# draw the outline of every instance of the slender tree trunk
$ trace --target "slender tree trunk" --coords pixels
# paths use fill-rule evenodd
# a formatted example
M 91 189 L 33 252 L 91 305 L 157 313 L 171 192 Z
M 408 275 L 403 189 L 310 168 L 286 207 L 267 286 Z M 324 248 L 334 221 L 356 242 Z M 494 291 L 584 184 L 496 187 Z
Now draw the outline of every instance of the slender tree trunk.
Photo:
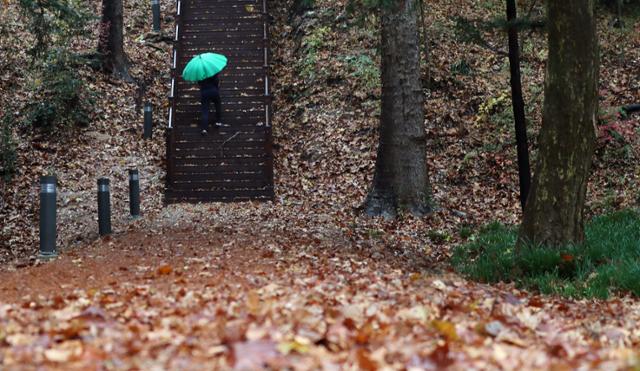
M 424 100 L 420 70 L 419 3 L 415 0 L 395 0 L 390 5 L 382 6 L 381 16 L 382 86 L 382 103 L 380 129 L 380 137 L 373 186 L 365 202 L 365 211 L 370 215 L 380 215 L 394 218 L 398 209 L 408 211 L 415 215 L 424 215 L 430 211 L 430 186 L 428 181 L 426 165 L 426 141 L 424 125 Z
M 539 143 L 539 152 L 533 186 L 529 195 L 520 234 L 520 241 L 555 246 L 584 241 L 584 217 L 583 213 L 587 184 L 595 144 L 598 101 L 597 90 L 599 70 L 599 58 L 596 31 L 595 7 L 594 0 L 547 0 L 549 54 L 546 72 L 543 120 Z
M 617 12 L 617 18 L 616 27 L 621 28 L 625 27 L 624 26 L 624 22 L 622 16 L 623 0 L 617 0 L 616 8 Z
M 102 13 L 101 26 L 98 47 L 98 51 L 101 57 L 103 69 L 107 72 L 112 73 L 124 79 L 131 79 L 128 72 L 129 62 L 124 50 L 123 23 L 123 0 L 103 0 L 102 5 Z
M 515 0 L 507 0 L 507 19 L 509 23 L 508 31 L 509 47 L 509 55 L 511 78 L 512 104 L 513 108 L 517 149 L 518 166 L 520 187 L 520 198 L 521 206 L 524 211 L 527 198 L 529 191 L 531 179 L 528 149 L 528 144 L 526 128 L 525 109 L 522 92 L 520 69 L 520 59 L 518 37 L 518 29 L 516 24 L 517 18 L 517 10 Z

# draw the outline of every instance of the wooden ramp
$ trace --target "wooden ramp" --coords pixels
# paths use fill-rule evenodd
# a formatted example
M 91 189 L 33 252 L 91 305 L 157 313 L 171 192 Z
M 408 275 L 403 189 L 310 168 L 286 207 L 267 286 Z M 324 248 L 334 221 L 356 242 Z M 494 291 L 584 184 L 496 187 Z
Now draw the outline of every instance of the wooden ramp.
M 167 169 L 165 201 L 169 203 L 186 202 L 269 200 L 274 197 L 271 122 L 268 70 L 268 24 L 266 0 L 177 0 L 176 5 L 176 18 L 167 138 Z M 193 56 L 205 52 L 213 52 L 227 55 L 228 67 L 220 73 L 220 84 L 224 126 L 219 129 L 210 127 L 208 136 L 202 136 L 197 128 L 201 118 L 199 84 L 184 81 L 181 76 L 184 67 Z

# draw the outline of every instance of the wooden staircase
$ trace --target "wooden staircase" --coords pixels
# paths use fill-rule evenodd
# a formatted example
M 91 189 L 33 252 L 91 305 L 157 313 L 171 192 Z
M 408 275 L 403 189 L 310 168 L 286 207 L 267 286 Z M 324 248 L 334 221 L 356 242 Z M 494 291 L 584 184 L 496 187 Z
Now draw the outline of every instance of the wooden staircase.
M 274 198 L 272 148 L 271 115 L 268 72 L 269 68 L 268 31 L 268 20 L 266 0 L 177 0 L 176 5 L 176 20 L 174 46 L 171 69 L 172 79 L 168 122 L 166 159 L 167 167 L 165 203 L 262 200 L 269 200 Z M 208 136 L 202 136 L 197 128 L 201 118 L 199 84 L 184 81 L 181 76 L 183 69 L 193 56 L 205 52 L 212 52 L 227 55 L 228 65 L 220 74 L 220 86 L 223 112 L 222 119 L 224 126 L 218 129 L 210 126 Z

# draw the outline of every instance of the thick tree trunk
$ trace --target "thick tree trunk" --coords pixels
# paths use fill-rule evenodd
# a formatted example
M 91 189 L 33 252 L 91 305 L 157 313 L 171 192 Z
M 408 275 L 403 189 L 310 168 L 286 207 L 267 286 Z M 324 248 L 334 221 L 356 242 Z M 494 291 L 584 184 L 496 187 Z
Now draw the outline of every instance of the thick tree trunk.
M 102 13 L 101 26 L 98 47 L 98 51 L 102 60 L 102 66 L 105 71 L 116 75 L 125 79 L 131 79 L 128 72 L 129 62 L 124 50 L 123 23 L 123 0 L 103 0 L 102 5 Z
M 546 72 L 543 120 L 539 142 L 539 154 L 532 188 L 528 198 L 520 234 L 520 241 L 555 246 L 582 241 L 584 237 L 583 222 L 583 211 L 588 177 L 592 161 L 595 140 L 598 102 L 597 89 L 599 70 L 599 60 L 594 9 L 594 0 L 547 0 L 549 54 Z
M 514 115 L 515 132 L 516 136 L 518 165 L 520 188 L 520 198 L 521 206 L 524 212 L 526 202 L 530 187 L 531 179 L 528 149 L 528 144 L 526 128 L 525 109 L 522 91 L 520 69 L 520 61 L 518 35 L 518 30 L 516 25 L 517 15 L 516 0 L 507 0 L 507 19 L 509 22 L 508 35 L 509 43 L 509 53 L 512 99 L 512 104 Z
M 426 141 L 424 125 L 424 98 L 421 84 L 418 17 L 419 5 L 416 0 L 397 0 L 386 6 L 382 6 L 381 16 L 382 84 L 382 103 L 380 129 L 380 137 L 373 186 L 364 205 L 367 214 L 395 217 L 397 209 L 408 211 L 415 215 L 424 215 L 430 211 L 430 186 L 428 181 L 426 165 Z

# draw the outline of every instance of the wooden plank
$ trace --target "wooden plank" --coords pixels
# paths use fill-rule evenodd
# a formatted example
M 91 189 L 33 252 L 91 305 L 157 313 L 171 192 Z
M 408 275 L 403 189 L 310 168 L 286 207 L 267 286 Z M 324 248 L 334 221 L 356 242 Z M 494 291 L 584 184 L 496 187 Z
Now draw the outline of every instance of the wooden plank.
M 237 45 L 222 45 L 214 46 L 205 45 L 201 46 L 188 46 L 180 47 L 180 54 L 179 58 L 186 58 L 191 59 L 193 55 L 204 52 L 213 50 L 211 51 L 222 53 L 229 58 L 233 58 L 245 56 L 264 56 L 264 47 L 258 46 L 244 47 Z
M 208 167 L 192 166 L 186 166 L 178 164 L 172 164 L 174 172 L 174 174 L 220 174 L 219 178 L 223 178 L 227 175 L 240 173 L 255 172 L 265 172 L 269 170 L 265 166 L 246 164 L 242 166 L 233 167 L 229 166 L 222 166 L 216 167 L 212 166 Z
M 243 154 L 250 150 L 250 153 L 256 153 L 251 156 L 257 156 L 267 154 L 271 154 L 266 151 L 268 142 L 265 140 L 260 142 L 235 142 L 233 145 L 225 144 L 222 148 L 220 143 L 209 145 L 204 142 L 197 143 L 191 142 L 177 142 L 174 147 L 170 157 L 193 153 L 205 154 L 209 156 L 207 153 L 212 153 L 215 155 L 219 154 L 223 149 L 222 153 L 226 156 L 233 156 L 239 153 Z M 182 152 L 178 152 L 180 148 Z
M 264 36 L 264 25 L 259 23 L 249 24 L 243 26 L 231 23 L 231 24 L 225 26 L 220 24 L 201 26 L 192 25 L 190 26 L 185 26 L 183 30 L 180 33 L 181 36 L 195 36 L 199 38 L 216 39 L 242 36 L 246 38 L 257 38 L 262 39 Z
M 193 56 L 202 53 L 211 52 L 223 54 L 228 58 L 229 62 L 238 61 L 246 61 L 261 62 L 257 65 L 264 65 L 264 47 L 258 44 L 199 44 L 191 43 L 193 44 L 184 45 L 182 49 L 178 51 L 178 63 L 188 62 Z M 243 48 L 244 45 L 248 48 Z
M 266 115 L 266 113 L 263 108 L 259 110 L 249 111 L 243 108 L 237 109 L 232 109 L 232 107 L 222 105 L 222 117 L 225 124 L 231 125 L 238 124 L 247 125 L 253 123 L 257 123 L 264 122 Z M 196 106 L 185 108 L 181 108 L 175 112 L 176 116 L 182 118 L 190 120 L 195 119 L 201 119 L 201 109 Z M 214 110 L 211 107 L 210 111 L 210 115 L 213 115 Z M 213 116 L 209 119 L 213 120 Z
M 225 51 L 234 50 L 231 48 L 244 48 L 255 49 L 264 48 L 266 45 L 265 41 L 261 39 L 249 39 L 237 38 L 239 39 L 209 40 L 205 41 L 199 38 L 195 37 L 181 40 L 182 51 L 191 51 L 195 49 L 203 49 L 213 51 L 215 52 L 219 50 Z
M 223 112 L 237 112 L 238 116 L 248 112 L 253 112 L 257 115 L 255 112 L 264 112 L 266 102 L 257 100 L 248 100 L 244 102 L 233 101 L 227 100 L 223 100 L 221 103 Z M 180 112 L 201 112 L 201 104 L 200 99 L 175 99 L 176 105 L 180 105 Z M 213 111 L 213 105 L 210 109 Z
M 213 123 L 209 122 L 209 128 L 213 131 L 217 131 L 221 129 L 224 131 L 228 131 L 232 130 L 239 131 L 244 131 L 255 128 L 260 128 L 265 127 L 265 120 L 264 116 L 260 121 L 232 122 L 223 116 L 222 120 L 224 125 L 221 127 L 213 126 Z M 173 127 L 179 130 L 182 129 L 195 128 L 201 124 L 201 116 L 194 116 L 176 116 L 176 120 L 177 119 L 181 120 Z
M 229 131 L 233 129 L 236 131 L 245 132 L 254 128 L 265 128 L 266 114 L 263 114 L 261 117 L 254 120 L 231 120 L 223 111 L 222 120 L 223 125 L 219 127 L 216 126 L 216 130 L 221 129 L 224 131 Z M 175 115 L 175 120 L 180 120 L 180 122 L 176 122 L 175 128 L 180 129 L 185 128 L 183 129 L 195 128 L 195 125 L 200 125 L 202 118 L 200 112 L 183 112 L 179 115 Z M 214 114 L 210 113 L 209 121 L 209 126 L 213 127 Z
M 195 41 L 205 43 L 218 42 L 222 44 L 227 43 L 234 43 L 240 41 L 256 41 L 264 42 L 264 29 L 258 30 L 231 32 L 228 31 L 224 32 L 205 30 L 196 30 L 196 31 L 185 29 L 184 32 L 179 33 L 180 41 L 182 46 L 186 44 Z
M 257 112 L 247 112 L 247 117 L 237 118 L 231 118 L 232 112 L 234 116 L 243 114 L 239 111 L 233 111 L 233 112 L 223 109 L 222 116 L 222 122 L 223 124 L 222 128 L 228 129 L 237 127 L 264 126 L 267 117 L 265 112 L 259 112 L 258 116 L 252 115 Z M 191 111 L 180 111 L 174 114 L 175 116 L 175 120 L 181 120 L 181 122 L 176 122 L 176 127 L 179 127 L 183 122 L 188 127 L 196 123 L 200 123 L 202 119 L 200 109 L 195 109 Z M 215 119 L 215 115 L 213 111 L 210 111 L 209 118 L 209 125 L 213 125 Z
M 243 106 L 251 107 L 255 106 L 264 105 L 268 99 L 264 96 L 230 96 L 222 102 L 222 104 L 230 107 Z M 201 105 L 199 96 L 191 95 L 187 95 L 174 98 L 176 104 L 191 106 L 196 106 L 200 107 Z
M 258 180 L 267 179 L 267 173 L 262 171 L 258 171 L 254 172 L 238 172 L 229 174 L 215 173 L 177 173 L 172 177 L 172 182 L 196 182 L 221 181 L 248 180 Z
M 271 194 L 270 196 L 250 197 L 219 198 L 209 198 L 205 199 L 195 198 L 182 198 L 166 195 L 164 202 L 167 204 L 176 204 L 181 203 L 198 204 L 208 202 L 230 203 L 251 202 L 257 201 L 260 202 L 265 202 L 272 201 L 275 195 Z
M 184 147 L 183 144 L 190 143 L 198 144 L 203 143 L 212 143 L 223 142 L 228 139 L 228 135 L 218 136 L 210 134 L 206 136 L 203 136 L 198 133 L 192 136 L 188 135 L 181 136 L 183 135 L 176 133 L 175 144 Z M 245 146 L 249 146 L 253 143 L 263 143 L 268 139 L 264 134 L 257 134 L 251 138 L 247 138 L 240 140 L 236 140 L 236 138 L 225 143 L 225 148 L 229 148 L 234 146 L 239 147 L 241 142 Z
M 229 139 L 233 135 L 235 140 L 242 141 L 240 140 L 254 139 L 258 139 L 269 133 L 271 129 L 263 127 L 256 127 L 252 129 L 244 129 L 240 131 L 235 131 L 229 135 Z M 199 131 L 196 127 L 192 128 L 190 127 L 188 128 L 175 128 L 174 133 L 174 138 L 178 140 L 183 139 L 198 139 L 202 137 Z M 218 130 L 223 131 L 228 131 L 229 127 L 223 127 Z
M 212 144 L 204 142 L 200 143 L 193 143 L 185 142 L 177 143 L 174 149 L 173 155 L 177 157 L 192 155 L 207 157 L 210 155 L 217 156 L 222 153 L 226 156 L 243 156 L 247 155 L 252 156 L 259 156 L 265 154 L 265 149 L 266 141 L 259 144 L 248 142 L 239 142 L 238 145 L 232 147 L 228 147 L 221 145 L 225 142 Z
M 197 11 L 186 10 L 183 16 L 188 19 L 194 20 L 195 19 L 202 19 L 202 17 L 223 17 L 244 18 L 248 17 L 257 18 L 263 18 L 264 15 L 254 10 L 258 10 L 256 6 L 251 6 L 247 7 L 247 4 L 218 4 L 204 3 L 197 7 Z
M 186 191 L 176 192 L 170 189 L 168 189 L 166 194 L 168 199 L 196 200 L 207 200 L 219 198 L 229 198 L 233 199 L 242 198 L 265 197 L 265 198 L 274 196 L 272 187 L 265 187 L 261 189 L 246 189 L 228 190 L 206 191 Z
M 259 105 L 235 105 L 222 103 L 222 112 L 223 120 L 225 116 L 244 117 L 254 117 L 263 121 L 266 114 L 265 109 L 265 104 L 263 103 Z M 201 107 L 199 102 L 193 100 L 192 104 L 185 104 L 176 109 L 176 114 L 183 114 L 188 117 L 192 117 L 194 118 L 201 113 Z M 209 112 L 212 113 L 213 109 Z
M 190 8 L 198 11 L 199 13 L 203 9 L 209 7 L 214 8 L 237 8 L 241 7 L 246 10 L 247 5 L 253 5 L 253 9 L 262 10 L 262 2 L 254 0 L 247 1 L 237 0 L 228 0 L 218 1 L 214 0 L 210 1 L 202 1 L 193 3 L 184 1 L 186 2 L 182 5 L 186 5 Z
M 265 164 L 265 160 L 267 157 L 263 155 L 258 157 L 227 158 L 178 158 L 174 155 L 171 159 L 177 167 L 187 167 L 191 166 L 212 167 L 259 167 Z
M 262 0 L 182 0 L 184 6 L 188 6 L 196 9 L 200 6 L 210 4 L 224 5 L 225 4 L 254 4 L 262 6 Z
M 227 148 L 223 147 L 210 149 L 208 148 L 203 149 L 201 148 L 191 149 L 181 148 L 183 149 L 177 148 L 173 151 L 172 158 L 177 159 L 188 159 L 192 158 L 199 159 L 240 159 L 249 158 L 253 159 L 260 158 L 267 158 L 268 156 L 265 151 L 265 147 L 263 146 L 259 148 L 235 147 L 231 147 Z
M 170 188 L 175 191 L 181 190 L 190 191 L 206 190 L 210 191 L 225 190 L 234 190 L 238 189 L 247 190 L 260 190 L 270 185 L 265 177 L 261 179 L 243 179 L 200 181 L 177 181 L 171 183 Z
M 221 84 L 219 90 L 221 96 L 263 96 L 265 91 L 264 87 L 260 88 L 255 87 L 255 88 L 250 87 L 246 88 L 239 88 L 236 86 L 229 86 L 229 84 Z M 176 84 L 177 88 L 177 91 L 183 94 L 191 93 L 192 94 L 200 94 L 200 89 L 198 85 L 193 83 L 181 82 L 180 81 Z
M 264 96 L 264 72 L 260 73 L 242 72 L 241 70 L 233 74 L 225 74 L 219 76 L 220 83 L 219 84 L 219 88 L 224 88 L 227 92 L 232 90 L 243 92 L 248 89 L 249 90 L 258 91 L 259 93 L 254 95 Z M 188 91 L 199 91 L 198 85 L 189 84 L 191 85 L 178 85 L 178 93 L 184 93 Z M 255 85 L 259 83 L 261 85 Z M 237 85 L 239 84 L 245 84 L 243 85 Z
M 224 71 L 239 71 L 251 68 L 264 67 L 264 55 L 259 57 L 245 58 L 228 58 L 228 64 Z M 177 64 L 176 71 L 176 77 L 181 77 L 181 73 L 183 69 L 179 64 Z M 197 83 L 184 81 L 185 80 L 180 79 L 181 82 L 189 83 L 197 86 Z M 186 65 L 191 59 L 186 58 L 183 60 Z M 212 52 L 216 52 L 213 49 Z
M 221 146 L 224 141 L 229 140 L 224 144 L 224 148 L 237 147 L 257 147 L 259 142 L 264 143 L 268 139 L 266 135 L 255 134 L 253 138 L 249 139 L 237 140 L 237 137 L 231 138 L 234 134 L 232 131 L 221 131 L 218 129 L 209 127 L 207 135 L 202 136 L 199 131 L 197 134 L 183 136 L 176 139 L 176 145 L 180 145 L 183 149 L 186 147 L 186 143 L 194 143 L 194 147 L 196 144 L 212 142 L 213 143 L 221 142 Z M 182 126 L 173 128 L 177 130 L 181 130 L 189 127 Z M 248 126 L 244 129 L 257 128 L 261 128 L 258 126 Z M 219 146 L 212 145 L 213 148 L 219 148 Z M 194 126 L 193 129 L 198 130 L 201 130 Z
M 258 102 L 255 104 L 264 104 L 270 98 L 263 95 L 264 91 L 258 93 L 254 95 L 249 95 L 237 89 L 233 94 L 228 91 L 220 94 L 221 99 L 222 103 L 227 102 L 239 102 L 247 100 L 251 102 Z M 201 95 L 199 90 L 182 90 L 180 95 L 176 95 L 175 99 L 177 103 L 186 101 L 199 103 L 201 99 Z M 246 99 L 248 98 L 252 98 L 252 100 Z M 255 89 L 256 91 L 259 89 Z

